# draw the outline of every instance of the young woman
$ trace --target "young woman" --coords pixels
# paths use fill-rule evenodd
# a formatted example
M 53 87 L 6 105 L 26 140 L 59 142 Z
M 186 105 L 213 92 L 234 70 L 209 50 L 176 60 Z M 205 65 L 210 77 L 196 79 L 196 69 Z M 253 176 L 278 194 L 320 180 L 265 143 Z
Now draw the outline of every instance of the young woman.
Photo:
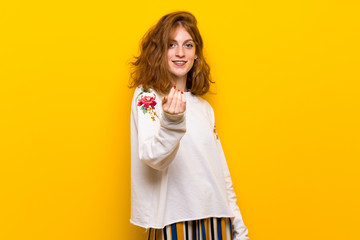
M 225 156 L 215 126 L 214 111 L 209 103 L 200 96 L 208 92 L 210 83 L 210 69 L 203 56 L 203 41 L 198 29 L 195 17 L 190 12 L 178 11 L 163 16 L 156 25 L 149 30 L 142 40 L 140 54 L 133 63 L 134 69 L 132 73 L 130 87 L 135 87 L 131 110 L 131 223 L 149 229 L 149 239 L 205 239 L 209 240 L 221 239 L 248 240 L 248 231 L 244 223 L 238 206 Z

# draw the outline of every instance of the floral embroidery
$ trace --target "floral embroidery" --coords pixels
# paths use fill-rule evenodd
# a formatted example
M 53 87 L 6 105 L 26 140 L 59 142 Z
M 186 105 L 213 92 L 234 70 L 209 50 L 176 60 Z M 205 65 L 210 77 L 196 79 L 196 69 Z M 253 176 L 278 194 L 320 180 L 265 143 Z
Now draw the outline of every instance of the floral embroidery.
M 141 87 L 141 91 L 137 97 L 137 104 L 143 112 L 144 114 L 149 113 L 151 117 L 152 120 L 155 121 L 155 117 L 158 117 L 155 110 L 156 102 L 156 96 L 152 89 L 150 87 L 148 91 L 146 91 L 142 88 Z
M 213 131 L 216 137 L 216 139 L 219 139 L 216 128 L 216 127 L 214 123 L 214 127 Z

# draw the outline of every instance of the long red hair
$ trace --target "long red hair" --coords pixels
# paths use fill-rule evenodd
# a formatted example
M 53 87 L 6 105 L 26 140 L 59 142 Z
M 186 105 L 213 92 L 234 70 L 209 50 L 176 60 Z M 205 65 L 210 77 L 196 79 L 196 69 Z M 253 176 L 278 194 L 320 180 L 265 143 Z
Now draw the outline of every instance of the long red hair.
M 142 39 L 140 47 L 140 55 L 135 58 L 134 62 L 131 62 L 132 67 L 132 71 L 130 75 L 130 88 L 136 87 L 141 85 L 147 91 L 150 87 L 163 94 L 168 94 L 172 86 L 172 82 L 169 80 L 173 78 L 168 70 L 167 55 L 167 51 L 171 40 L 170 37 L 173 30 L 179 25 L 183 26 L 193 39 L 194 41 L 197 58 L 193 66 L 187 75 L 186 88 L 196 95 L 203 95 L 209 91 L 210 83 L 214 83 L 211 79 L 209 66 L 205 60 L 203 54 L 203 41 L 197 26 L 197 21 L 193 14 L 185 11 L 178 11 L 176 12 L 170 13 L 162 17 L 155 26 L 151 27 Z

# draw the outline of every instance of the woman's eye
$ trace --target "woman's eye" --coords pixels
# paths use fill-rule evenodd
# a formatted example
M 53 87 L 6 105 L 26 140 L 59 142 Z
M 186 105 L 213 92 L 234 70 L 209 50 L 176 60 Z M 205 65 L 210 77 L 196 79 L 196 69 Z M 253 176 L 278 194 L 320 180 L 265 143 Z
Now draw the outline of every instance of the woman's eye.
M 188 48 L 192 48 L 193 46 L 193 44 L 189 43 L 185 45 L 187 46 L 186 47 Z
M 173 48 L 175 45 L 176 44 L 172 43 L 169 45 L 169 48 Z

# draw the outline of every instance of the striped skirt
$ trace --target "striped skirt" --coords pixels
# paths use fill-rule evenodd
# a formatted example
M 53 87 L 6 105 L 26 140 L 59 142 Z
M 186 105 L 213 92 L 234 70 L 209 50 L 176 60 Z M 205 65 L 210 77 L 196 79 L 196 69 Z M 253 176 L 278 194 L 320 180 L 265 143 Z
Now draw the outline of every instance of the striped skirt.
M 230 218 L 209 218 L 205 219 L 189 221 L 175 223 L 166 226 L 162 229 L 158 229 L 150 228 L 149 231 L 148 240 L 232 240 L 232 226 Z

